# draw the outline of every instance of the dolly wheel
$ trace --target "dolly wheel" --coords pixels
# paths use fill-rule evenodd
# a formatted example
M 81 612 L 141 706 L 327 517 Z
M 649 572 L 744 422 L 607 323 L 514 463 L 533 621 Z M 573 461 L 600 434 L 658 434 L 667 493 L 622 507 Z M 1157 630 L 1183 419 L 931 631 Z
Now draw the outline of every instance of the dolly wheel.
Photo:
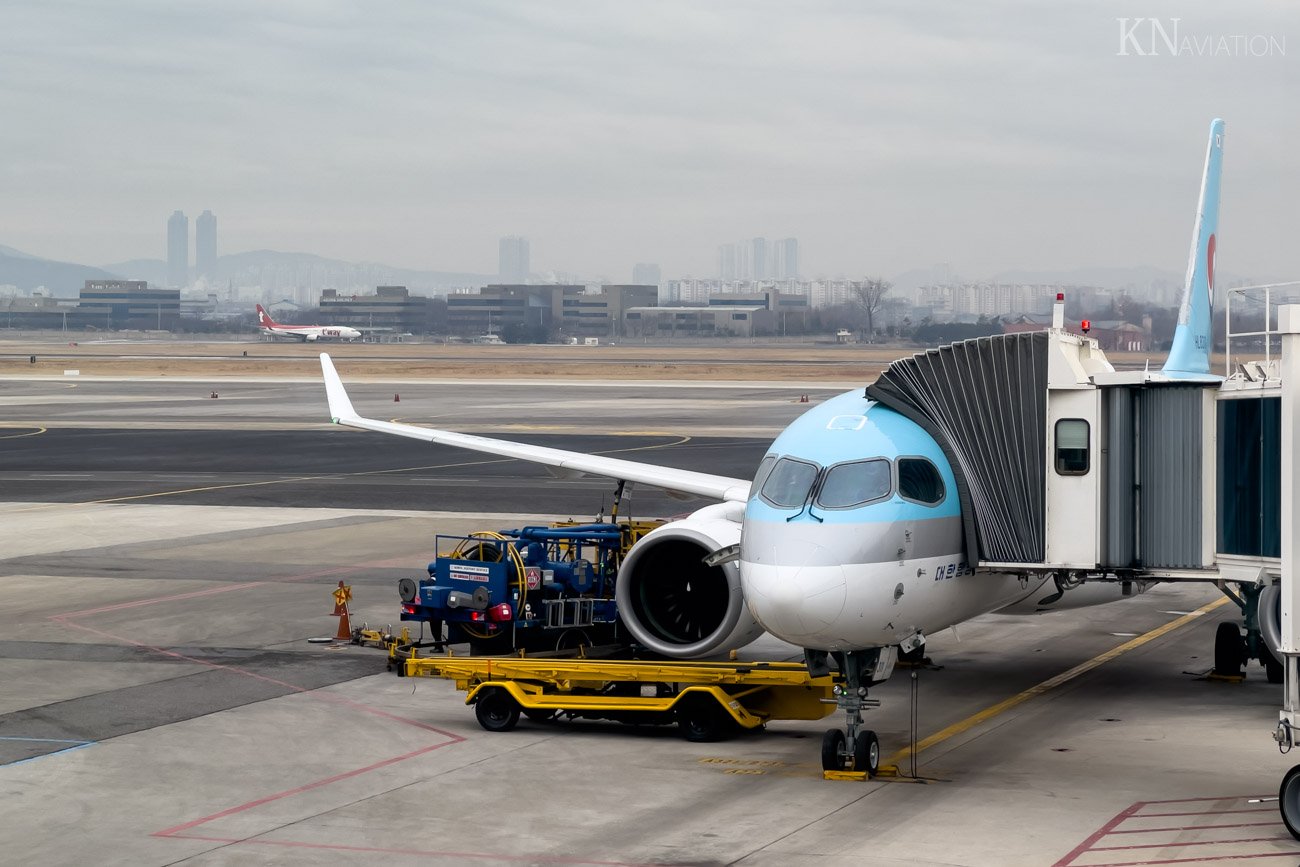
M 1279 808 L 1282 819 L 1287 829 L 1295 839 L 1300 840 L 1300 764 L 1289 770 L 1284 777 L 1279 789 Z
M 476 718 L 483 729 L 492 732 L 506 732 L 515 728 L 520 718 L 520 706 L 504 689 L 494 687 L 480 692 L 475 705 Z
M 692 742 L 710 742 L 721 740 L 726 733 L 726 722 L 723 718 L 722 710 L 712 698 L 697 695 L 685 699 L 678 711 L 678 724 L 685 738 Z
M 876 776 L 879 770 L 880 748 L 878 737 L 874 731 L 866 730 L 858 733 L 855 740 L 854 755 L 854 771 L 864 771 L 870 776 Z
M 1214 656 L 1214 673 L 1221 676 L 1241 676 L 1245 655 L 1245 643 L 1237 625 L 1232 622 L 1220 622 L 1215 635 Z
M 839 729 L 828 729 L 823 736 L 821 753 L 823 770 L 830 771 L 844 770 L 845 762 L 845 749 L 846 740 L 844 732 Z

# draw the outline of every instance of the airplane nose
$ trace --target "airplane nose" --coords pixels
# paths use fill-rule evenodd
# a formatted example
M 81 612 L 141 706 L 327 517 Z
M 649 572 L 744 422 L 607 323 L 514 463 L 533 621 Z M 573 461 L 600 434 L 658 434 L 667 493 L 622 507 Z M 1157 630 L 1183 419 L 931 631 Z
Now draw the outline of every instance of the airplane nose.
M 742 563 L 742 583 L 746 601 L 754 617 L 771 633 L 788 642 L 810 646 L 825 638 L 827 630 L 841 618 L 846 602 L 846 585 L 844 569 L 840 565 L 807 566 Z

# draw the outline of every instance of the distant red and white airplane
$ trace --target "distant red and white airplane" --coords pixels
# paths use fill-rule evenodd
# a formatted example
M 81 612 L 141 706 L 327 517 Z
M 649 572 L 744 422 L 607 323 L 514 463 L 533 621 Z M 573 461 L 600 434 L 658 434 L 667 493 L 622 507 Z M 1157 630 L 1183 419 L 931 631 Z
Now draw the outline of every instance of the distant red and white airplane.
M 359 330 L 346 326 L 315 325 L 307 326 L 297 326 L 277 324 L 259 303 L 256 307 L 259 327 L 262 333 L 269 336 L 295 339 L 305 342 L 314 342 L 322 340 L 354 340 L 363 336 Z

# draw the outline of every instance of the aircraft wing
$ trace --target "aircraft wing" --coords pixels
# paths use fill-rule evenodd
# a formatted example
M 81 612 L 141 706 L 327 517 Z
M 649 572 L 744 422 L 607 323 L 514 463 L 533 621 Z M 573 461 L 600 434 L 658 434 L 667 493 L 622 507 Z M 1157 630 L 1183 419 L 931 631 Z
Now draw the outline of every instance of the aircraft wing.
M 411 438 L 545 465 L 564 475 L 596 475 L 660 488 L 671 491 L 728 501 L 744 502 L 748 497 L 750 481 L 601 456 L 525 444 L 407 424 L 364 418 L 356 413 L 328 353 L 321 353 L 320 357 L 332 422 L 336 424 Z

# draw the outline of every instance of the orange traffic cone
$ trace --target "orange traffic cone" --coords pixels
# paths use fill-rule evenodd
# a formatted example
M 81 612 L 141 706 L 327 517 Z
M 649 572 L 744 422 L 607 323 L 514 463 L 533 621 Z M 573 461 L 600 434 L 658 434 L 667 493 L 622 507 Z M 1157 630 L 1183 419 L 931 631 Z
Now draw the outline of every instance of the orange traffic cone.
M 340 641 L 351 641 L 351 631 L 349 613 L 347 605 L 351 598 L 351 588 L 345 585 L 343 581 L 339 581 L 338 587 L 333 593 L 335 607 L 332 615 L 340 618 L 335 640 Z

